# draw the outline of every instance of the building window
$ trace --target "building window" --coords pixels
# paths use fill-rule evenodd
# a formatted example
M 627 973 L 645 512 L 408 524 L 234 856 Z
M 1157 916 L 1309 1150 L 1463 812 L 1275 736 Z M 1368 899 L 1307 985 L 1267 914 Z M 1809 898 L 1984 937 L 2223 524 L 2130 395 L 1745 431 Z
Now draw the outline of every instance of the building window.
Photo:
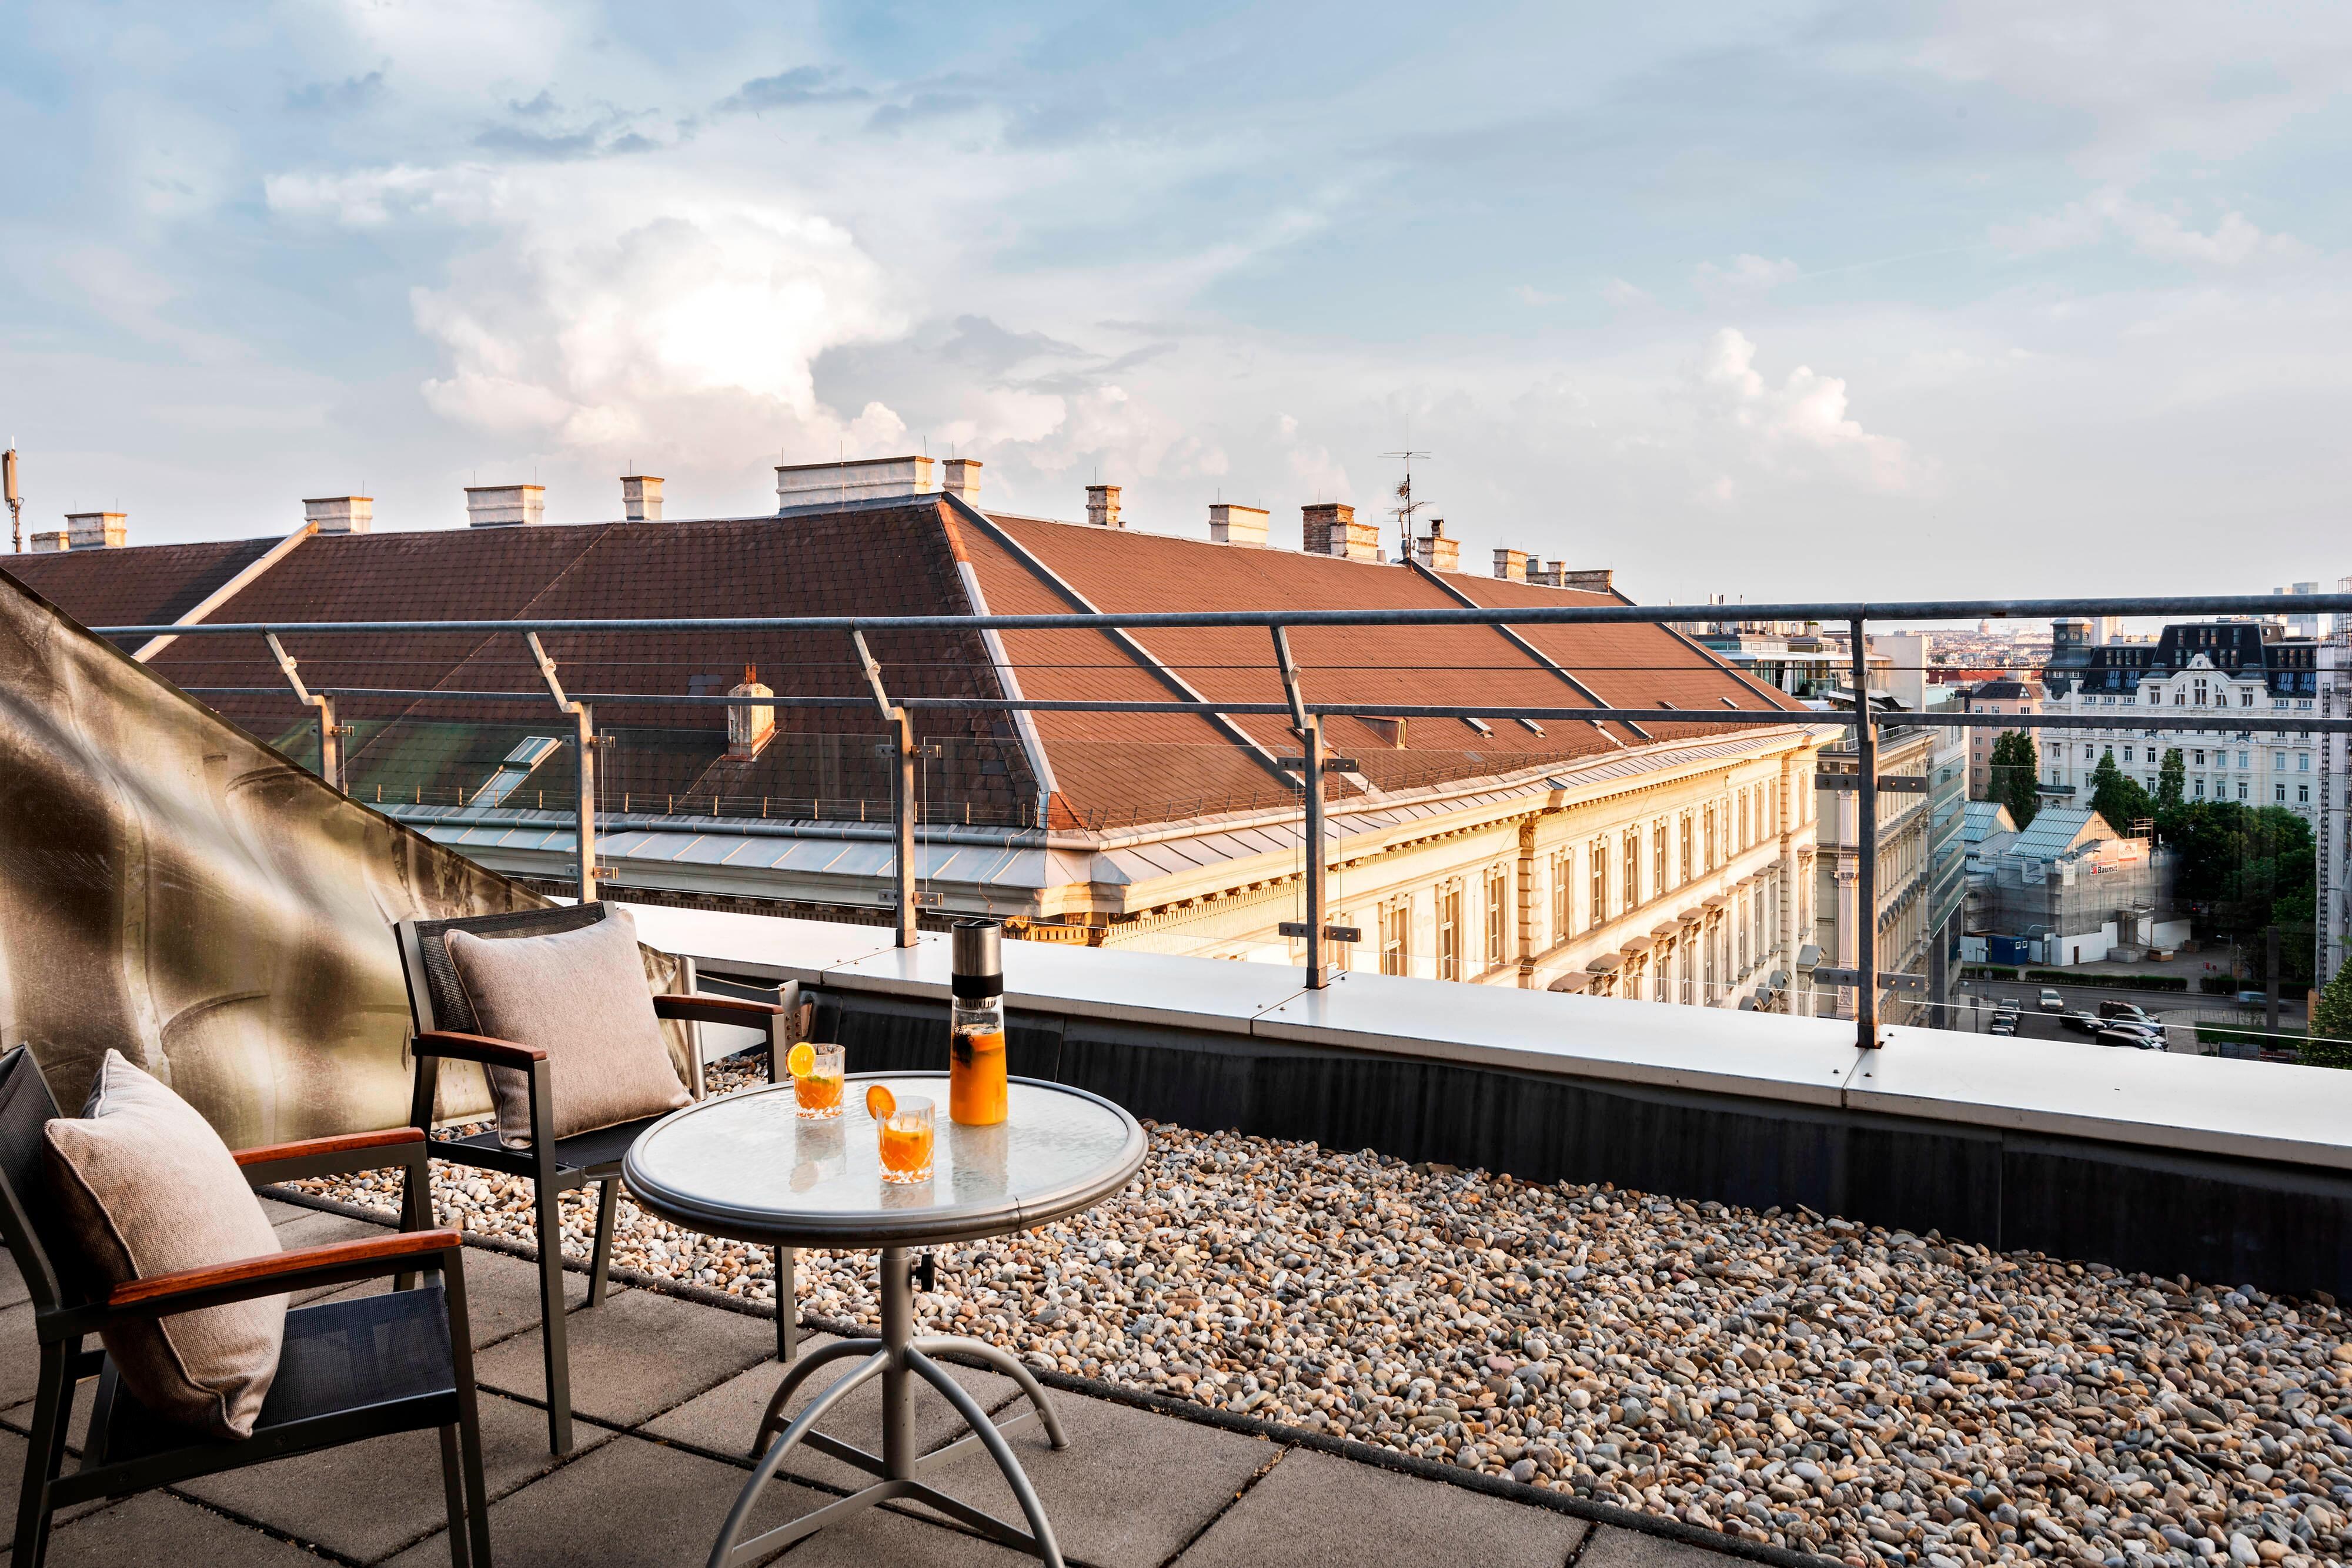
M 2250 689 L 2246 689 L 2240 692 L 2240 706 L 2244 707 L 2252 707 L 2253 704 L 2253 692 Z
M 2311 758 L 2309 753 L 2298 753 L 2297 758 L 2297 770 L 2306 772 L 2310 770 Z
M 1608 847 L 1605 840 L 1596 840 L 1589 846 L 1589 925 L 1597 928 L 1607 922 L 1607 873 Z
M 1486 878 L 1486 967 L 1490 970 L 1503 966 L 1507 959 L 1508 916 L 1511 906 L 1507 870 L 1501 865 L 1489 869 Z
M 2297 789 L 2297 802 L 2303 804 L 2308 804 L 2310 800 L 2310 787 L 2306 784 L 2298 784 Z
M 1654 954 L 1653 975 L 1653 1000 L 1663 1003 L 1670 1001 L 1670 947 L 1662 946 Z
M 2249 795 L 2249 786 L 2246 780 L 2242 779 L 2237 782 L 2237 799 L 2242 801 L 2247 800 Z
M 1704 869 L 1711 873 L 1717 866 L 1717 822 L 1715 806 L 1709 805 L 1703 810 L 1702 816 Z
M 1551 856 L 1551 940 L 1556 943 L 1565 940 L 1570 934 L 1572 887 L 1572 851 L 1562 849 Z
M 2207 681 L 2201 678 L 2194 681 L 2194 705 L 2200 706 L 2207 706 L 2209 699 L 2209 689 Z
M 1441 884 L 1436 894 L 1438 977 L 1448 981 L 1464 979 L 1463 962 L 1464 888 L 1461 880 L 1456 878 Z
M 1404 977 L 1410 973 L 1410 935 L 1412 906 L 1409 896 L 1381 903 L 1378 914 L 1381 974 Z
M 2083 748 L 2084 760 L 2091 760 L 2095 754 L 2094 747 L 2086 743 Z
M 1641 904 L 1641 833 L 1637 829 L 1626 831 L 1622 839 L 1622 894 L 1623 907 L 1629 913 Z
M 2237 755 L 2237 766 L 2242 769 L 2250 767 L 2250 753 L 2245 750 L 2240 750 Z
M 2206 764 L 2206 752 L 2201 748 L 2193 750 L 2194 766 L 2202 767 Z
M 2206 792 L 2206 781 L 2200 777 L 2194 781 L 2193 792 L 2196 797 L 2202 798 Z
M 2284 803 L 2286 799 L 2286 785 L 2282 781 L 2274 784 L 2274 799 L 2279 803 Z
M 2123 760 L 2126 762 L 2134 761 L 2134 747 L 2128 745 L 2124 747 L 2123 754 Z
M 1669 878 L 1669 831 L 1666 823 L 1662 821 L 1652 828 L 1652 883 L 1654 895 L 1663 894 L 1671 885 Z
M 1686 812 L 1679 818 L 1679 873 L 1678 884 L 1688 883 L 1693 878 L 1695 830 L 1692 816 Z

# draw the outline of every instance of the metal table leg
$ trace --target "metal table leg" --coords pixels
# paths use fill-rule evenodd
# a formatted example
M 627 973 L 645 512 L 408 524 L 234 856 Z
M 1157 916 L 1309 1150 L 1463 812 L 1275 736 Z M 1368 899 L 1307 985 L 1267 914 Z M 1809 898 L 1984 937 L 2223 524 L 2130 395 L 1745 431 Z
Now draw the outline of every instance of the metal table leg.
M 949 1336 L 912 1336 L 912 1260 L 907 1249 L 892 1248 L 880 1253 L 881 1338 L 842 1341 L 804 1356 L 788 1370 L 762 1418 L 752 1451 L 781 1426 L 782 1430 L 753 1470 L 711 1550 L 708 1568 L 740 1568 L 876 1504 L 901 1497 L 919 1500 L 968 1527 L 1041 1558 L 1051 1568 L 1062 1568 L 1063 1558 L 1041 1502 L 1002 1433 L 1037 1417 L 1056 1449 L 1068 1441 L 1042 1386 L 1013 1356 L 984 1342 Z M 743 1540 L 758 1496 L 794 1447 L 803 1444 L 877 1476 L 876 1483 L 775 1530 Z M 939 1491 L 918 1478 L 919 1473 L 976 1441 L 986 1448 L 1013 1492 L 1029 1527 L 1027 1531 Z M 814 1431 L 814 1424 L 855 1389 L 878 1375 L 882 1380 L 884 1453 L 877 1456 Z M 973 1358 L 1013 1376 L 1034 1408 L 999 1427 L 934 1358 L 942 1354 Z M 913 1380 L 929 1382 L 971 1427 L 971 1435 L 928 1457 L 917 1454 L 912 1416 Z M 826 1364 L 858 1355 L 867 1358 L 784 1426 L 782 1414 L 807 1375 Z

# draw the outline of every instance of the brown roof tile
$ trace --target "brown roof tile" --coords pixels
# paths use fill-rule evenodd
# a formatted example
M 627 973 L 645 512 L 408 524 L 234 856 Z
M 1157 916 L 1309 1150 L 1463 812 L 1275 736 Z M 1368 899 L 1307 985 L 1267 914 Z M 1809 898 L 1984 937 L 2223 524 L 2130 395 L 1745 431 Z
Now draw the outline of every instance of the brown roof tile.
M 84 625 L 161 624 L 174 622 L 281 540 L 266 538 L 197 542 L 143 547 L 75 550 L 0 557 L 0 568 Z M 145 638 L 116 640 L 137 643 Z

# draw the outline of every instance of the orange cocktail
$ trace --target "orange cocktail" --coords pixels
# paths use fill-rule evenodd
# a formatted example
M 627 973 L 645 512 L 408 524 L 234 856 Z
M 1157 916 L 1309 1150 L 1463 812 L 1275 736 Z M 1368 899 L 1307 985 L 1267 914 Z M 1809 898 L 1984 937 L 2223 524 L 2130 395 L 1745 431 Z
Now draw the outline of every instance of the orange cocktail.
M 877 1085 L 868 1092 L 867 1109 L 877 1126 L 878 1154 L 883 1181 L 897 1184 L 911 1184 L 928 1181 L 932 1174 L 935 1124 L 932 1102 L 919 1096 L 892 1097 L 887 1088 Z
M 971 1029 L 959 1022 L 951 1034 L 950 1073 L 950 1117 L 958 1125 L 986 1126 L 1003 1123 L 1007 1115 L 1006 1038 L 1002 1027 Z
M 829 1119 L 840 1116 L 845 1075 L 845 1050 L 838 1044 L 818 1045 L 803 1042 L 792 1048 L 788 1061 L 798 1114 L 804 1119 Z

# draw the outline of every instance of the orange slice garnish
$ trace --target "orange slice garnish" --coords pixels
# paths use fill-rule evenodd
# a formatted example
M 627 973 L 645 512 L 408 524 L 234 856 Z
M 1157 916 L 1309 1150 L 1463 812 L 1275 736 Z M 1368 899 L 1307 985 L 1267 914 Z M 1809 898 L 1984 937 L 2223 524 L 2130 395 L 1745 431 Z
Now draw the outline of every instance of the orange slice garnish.
M 887 1121 L 896 1109 L 895 1097 L 886 1085 L 877 1083 L 869 1087 L 866 1096 L 866 1107 L 870 1118 L 878 1123 Z
M 786 1063 L 789 1071 L 793 1077 L 805 1077 L 813 1071 L 815 1059 L 814 1048 L 809 1042 L 804 1041 L 793 1045 L 788 1053 Z

